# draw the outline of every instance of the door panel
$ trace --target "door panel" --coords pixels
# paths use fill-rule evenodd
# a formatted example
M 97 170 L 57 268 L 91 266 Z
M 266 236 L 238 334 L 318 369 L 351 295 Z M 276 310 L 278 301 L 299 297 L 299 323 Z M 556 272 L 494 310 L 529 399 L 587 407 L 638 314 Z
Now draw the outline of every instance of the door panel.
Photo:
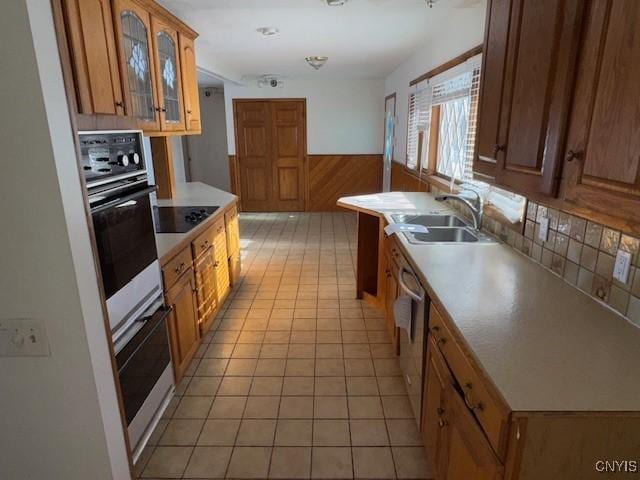
M 306 153 L 305 100 L 238 100 L 233 102 L 236 122 L 236 138 L 243 210 L 248 211 L 302 211 L 305 206 L 304 169 Z
M 640 193 L 640 107 L 638 100 L 640 96 L 640 32 L 640 3 L 635 0 L 612 0 L 592 2 L 585 26 L 585 31 L 566 146 L 563 185 L 564 200 L 586 215 L 606 215 L 609 220 L 614 216 L 621 229 L 638 232 L 640 228 L 640 211 L 638 204 Z
M 201 125 L 199 97 L 197 78 L 195 49 L 193 40 L 179 33 L 180 56 L 184 105 L 186 128 L 189 132 L 197 131 L 201 131 Z

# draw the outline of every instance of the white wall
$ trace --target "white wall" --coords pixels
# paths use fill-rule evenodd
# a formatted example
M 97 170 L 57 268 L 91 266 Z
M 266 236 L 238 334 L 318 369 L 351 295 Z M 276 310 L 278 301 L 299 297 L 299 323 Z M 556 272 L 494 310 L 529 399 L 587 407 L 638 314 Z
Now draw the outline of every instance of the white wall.
M 483 42 L 484 34 L 486 3 L 483 2 L 473 8 L 463 9 L 452 9 L 450 17 L 431 32 L 429 37 L 424 46 L 411 57 L 392 72 L 385 80 L 385 96 L 396 92 L 396 113 L 397 121 L 394 151 L 394 160 L 404 164 L 406 153 L 406 145 L 409 86 L 410 82 L 424 73 L 450 60 Z
M 0 273 L 0 301 L 2 318 L 35 318 L 44 321 L 49 339 L 51 356 L 0 358 L 0 416 L 0 479 L 129 479 L 123 431 L 120 421 L 104 323 L 83 199 L 49 0 L 14 0 L 4 4 L 0 24 L 0 61 L 3 65 L 0 98 L 5 113 L 0 118 L 0 142 L 3 152 L 3 167 L 0 179 L 2 227 L 0 233 L 1 268 Z
M 202 126 L 202 134 L 187 136 L 186 140 L 188 149 L 190 177 L 190 181 L 201 182 L 226 191 L 230 191 L 230 179 L 228 155 L 227 133 L 224 92 L 220 89 L 209 89 L 210 96 L 205 96 L 205 89 L 200 89 L 200 106 Z
M 170 136 L 173 156 L 174 170 L 176 183 L 183 183 L 186 181 L 185 168 L 185 161 L 182 140 L 182 136 Z
M 319 79 L 304 77 L 306 78 L 286 78 L 284 88 L 259 88 L 255 82 L 246 86 L 240 86 L 229 83 L 225 83 L 225 97 L 229 154 L 236 154 L 234 131 L 232 99 L 237 98 L 307 98 L 307 149 L 309 154 L 382 154 L 384 111 L 384 79 L 339 79 L 327 78 Z

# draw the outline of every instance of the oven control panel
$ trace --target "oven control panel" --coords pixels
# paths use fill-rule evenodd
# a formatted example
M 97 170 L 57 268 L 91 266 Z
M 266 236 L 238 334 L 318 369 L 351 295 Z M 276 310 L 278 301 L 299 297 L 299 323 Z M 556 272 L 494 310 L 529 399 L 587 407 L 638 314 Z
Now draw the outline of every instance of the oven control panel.
M 145 171 L 145 163 L 143 158 L 142 135 L 141 131 L 122 131 L 118 132 L 79 132 L 83 174 L 88 185 L 94 185 L 106 181 L 110 181 L 121 177 L 132 176 Z

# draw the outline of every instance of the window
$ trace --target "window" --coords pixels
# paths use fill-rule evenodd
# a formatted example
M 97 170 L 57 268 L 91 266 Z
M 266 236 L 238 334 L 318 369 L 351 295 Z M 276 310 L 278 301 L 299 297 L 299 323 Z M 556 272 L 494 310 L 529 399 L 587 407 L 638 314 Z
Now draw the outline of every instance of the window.
M 410 94 L 409 99 L 409 109 L 407 135 L 407 144 L 406 167 L 417 171 L 421 163 L 419 157 L 424 150 L 424 139 L 428 137 L 431 110 L 430 99 L 431 89 L 427 86 Z M 423 139 L 421 146 L 420 139 Z

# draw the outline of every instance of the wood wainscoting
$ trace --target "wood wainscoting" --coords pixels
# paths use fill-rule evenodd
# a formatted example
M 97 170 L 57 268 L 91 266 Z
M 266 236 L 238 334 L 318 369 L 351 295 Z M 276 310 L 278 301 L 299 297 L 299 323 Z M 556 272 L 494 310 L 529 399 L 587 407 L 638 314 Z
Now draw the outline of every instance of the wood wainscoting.
M 335 204 L 340 197 L 346 196 L 380 192 L 382 188 L 382 155 L 378 154 L 364 155 L 308 155 L 307 161 L 308 165 L 307 211 L 338 211 L 343 210 Z
M 409 171 L 404 165 L 394 161 L 392 162 L 391 183 L 391 191 L 420 192 L 424 192 L 429 191 L 429 185 L 425 179 L 419 179 L 417 172 Z

